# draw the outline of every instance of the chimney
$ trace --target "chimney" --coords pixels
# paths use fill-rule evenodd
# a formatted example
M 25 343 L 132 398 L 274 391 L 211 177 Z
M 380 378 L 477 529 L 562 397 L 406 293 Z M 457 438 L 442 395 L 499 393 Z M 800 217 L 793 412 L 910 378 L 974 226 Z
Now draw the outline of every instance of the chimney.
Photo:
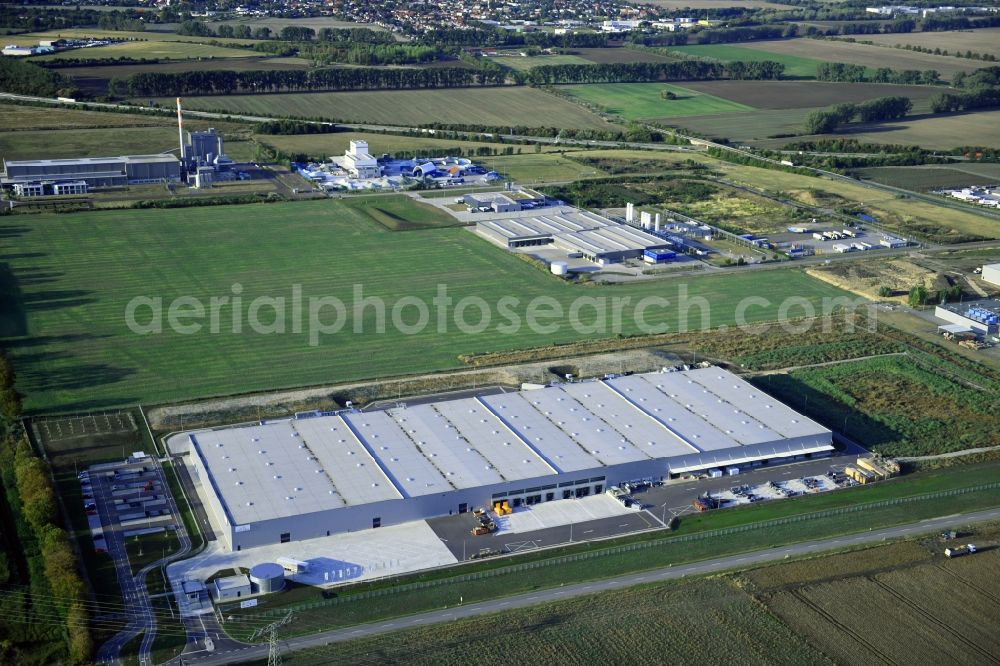
M 182 114 L 181 97 L 176 97 L 177 112 L 178 130 L 179 134 L 180 154 L 181 161 L 185 163 L 185 146 L 183 132 L 183 123 Z

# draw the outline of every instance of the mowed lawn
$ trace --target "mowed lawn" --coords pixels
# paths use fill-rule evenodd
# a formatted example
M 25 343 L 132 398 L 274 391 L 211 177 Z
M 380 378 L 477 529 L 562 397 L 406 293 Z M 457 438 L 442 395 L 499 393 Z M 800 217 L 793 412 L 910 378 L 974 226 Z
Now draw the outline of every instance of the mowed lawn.
M 726 62 L 733 61 L 755 62 L 760 61 L 775 61 L 785 64 L 784 76 L 800 78 L 815 78 L 817 71 L 817 67 L 822 61 L 811 57 L 751 49 L 746 47 L 721 44 L 704 45 L 672 46 L 669 50 L 696 56 L 707 57 Z
M 242 114 L 320 118 L 347 122 L 382 123 L 392 125 L 415 125 L 436 123 L 469 124 L 505 127 L 510 126 L 611 129 L 615 126 L 571 102 L 530 87 L 502 87 L 498 88 L 463 88 L 455 89 L 304 93 L 284 94 L 210 96 L 184 98 L 186 108 L 224 111 Z M 173 99 L 161 98 L 159 102 L 167 106 Z
M 654 305 L 645 311 L 645 321 L 677 328 L 680 282 L 646 282 L 629 286 L 583 287 L 567 284 L 461 228 L 391 233 L 363 213 L 330 199 L 312 202 L 173 210 L 132 210 L 6 217 L 0 223 L 0 292 L 5 300 L 0 321 L 0 342 L 13 360 L 28 411 L 81 410 L 116 404 L 167 401 L 455 368 L 460 354 L 525 348 L 613 335 L 613 327 L 578 332 L 563 318 L 541 315 L 538 322 L 555 325 L 554 331 L 526 326 L 527 303 L 538 296 L 551 296 L 566 309 L 575 298 L 630 297 L 633 304 L 650 295 L 669 298 L 671 306 Z M 748 320 L 774 319 L 782 297 L 795 296 L 817 301 L 844 293 L 792 269 L 698 278 L 686 285 L 688 298 L 705 297 L 709 325 L 733 324 L 737 302 L 750 294 L 765 295 L 774 305 L 747 309 Z M 484 298 L 492 315 L 482 332 L 461 332 L 449 315 L 439 333 L 436 307 L 431 304 L 441 284 L 456 301 L 469 295 Z M 126 307 L 135 298 L 162 299 L 163 332 L 140 336 L 126 325 Z M 251 331 L 250 303 L 260 297 L 285 298 L 284 332 Z M 391 312 L 403 297 L 416 297 L 433 309 L 426 328 L 404 332 L 393 326 Z M 324 325 L 344 324 L 338 333 L 323 334 L 309 323 L 310 297 L 341 299 L 346 309 L 340 316 L 334 303 L 323 307 L 318 317 Z M 204 325 L 195 333 L 171 328 L 167 312 L 188 312 L 197 305 L 174 301 L 185 296 L 206 308 L 204 317 L 178 321 Z M 379 329 L 374 307 L 356 313 L 352 305 L 355 292 L 384 299 L 387 309 L 385 331 Z M 497 328 L 511 322 L 497 302 L 504 295 L 518 299 L 509 309 L 521 320 L 513 333 Z M 232 297 L 238 292 L 242 303 L 217 301 L 217 332 L 211 332 L 210 299 Z M 412 304 L 397 312 L 404 325 L 415 325 L 420 311 Z M 276 300 L 256 313 L 261 324 L 273 323 Z M 148 325 L 157 320 L 150 305 L 141 307 L 135 321 Z M 303 300 L 301 321 L 293 315 L 293 293 L 300 288 Z M 621 327 L 624 334 L 639 332 L 628 308 Z M 690 304 L 690 328 L 701 327 L 702 309 Z M 583 308 L 578 320 L 594 325 L 593 309 Z M 465 321 L 477 325 L 479 308 L 471 307 Z M 240 331 L 231 323 L 235 309 Z
M 608 112 L 622 116 L 625 120 L 654 119 L 753 111 L 753 107 L 679 86 L 656 83 L 621 83 L 561 86 L 560 88 L 575 97 L 602 108 Z M 663 99 L 662 94 L 666 90 L 676 95 L 676 99 Z

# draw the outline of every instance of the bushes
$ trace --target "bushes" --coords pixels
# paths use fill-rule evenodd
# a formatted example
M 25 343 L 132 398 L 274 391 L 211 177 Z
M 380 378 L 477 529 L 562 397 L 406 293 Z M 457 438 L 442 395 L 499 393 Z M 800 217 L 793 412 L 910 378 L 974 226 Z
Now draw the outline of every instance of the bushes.
M 75 87 L 72 81 L 59 73 L 45 69 L 34 64 L 10 57 L 0 57 L 0 89 L 8 93 L 12 93 L 53 97 L 58 95 L 72 97 L 75 93 Z
M 52 641 L 36 632 L 39 628 L 53 626 L 58 619 L 49 612 L 48 604 L 65 621 L 67 645 L 73 663 L 88 663 L 93 649 L 85 607 L 86 590 L 77 568 L 76 560 L 68 534 L 61 526 L 55 490 L 47 464 L 36 455 L 24 434 L 20 432 L 20 399 L 13 387 L 15 378 L 14 370 L 5 355 L 0 354 L 0 412 L 5 430 L 0 446 L 0 470 L 11 511 L 19 516 L 14 520 L 21 544 L 32 543 L 31 552 L 24 552 L 29 561 L 30 589 L 32 596 L 24 599 L 25 608 L 31 608 L 31 613 L 16 621 L 25 623 L 16 628 L 9 626 L 16 618 L 0 618 L 0 627 L 20 642 Z M 6 581 L 11 574 L 5 553 L 0 560 L 0 582 Z M 20 654 L 16 645 L 0 645 L 0 656 L 9 651 Z M 34 621 L 41 625 L 31 631 Z

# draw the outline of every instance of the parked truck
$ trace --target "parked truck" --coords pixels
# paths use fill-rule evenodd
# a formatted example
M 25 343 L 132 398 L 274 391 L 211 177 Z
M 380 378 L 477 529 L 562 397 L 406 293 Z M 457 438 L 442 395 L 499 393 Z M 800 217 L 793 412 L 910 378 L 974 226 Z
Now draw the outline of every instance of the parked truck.
M 965 544 L 967 545 L 958 546 L 954 548 L 947 548 L 944 552 L 947 558 L 952 558 L 959 557 L 977 552 L 977 547 L 973 544 Z

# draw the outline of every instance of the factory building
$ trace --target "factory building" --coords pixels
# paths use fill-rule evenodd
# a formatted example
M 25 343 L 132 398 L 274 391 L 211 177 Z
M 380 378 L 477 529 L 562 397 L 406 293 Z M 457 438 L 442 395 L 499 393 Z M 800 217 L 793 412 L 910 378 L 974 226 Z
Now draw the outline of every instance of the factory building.
M 214 171 L 228 167 L 234 163 L 229 157 L 225 155 L 223 139 L 213 127 L 205 131 L 187 131 L 187 141 L 183 148 L 183 153 L 186 171 L 192 174 L 197 173 L 199 169 L 209 168 Z
M 601 265 L 620 262 L 630 258 L 641 258 L 646 250 L 671 248 L 672 242 L 627 225 L 623 225 L 588 211 L 577 210 L 571 212 L 561 211 L 550 215 L 484 220 L 477 222 L 477 232 L 496 243 L 509 249 L 545 245 L 551 245 L 566 251 L 568 255 L 575 255 Z
M 970 301 L 960 304 L 946 304 L 935 306 L 934 317 L 952 324 L 945 329 L 953 334 L 963 331 L 970 331 L 975 333 L 979 336 L 995 334 L 1000 332 L 1000 302 L 988 300 Z
M 514 507 L 596 494 L 631 480 L 658 480 L 720 467 L 749 466 L 828 454 L 833 449 L 831 432 L 723 369 L 712 367 L 685 371 L 642 374 L 563 384 L 539 389 L 366 412 L 352 411 L 185 433 L 195 478 L 225 547 L 236 550 L 319 537 L 469 511 L 505 499 Z
M 88 189 L 121 187 L 132 184 L 180 181 L 180 164 L 175 156 L 166 154 L 132 156 L 4 161 L 4 176 L 0 181 L 3 186 L 27 192 L 24 196 L 39 196 L 56 193 L 58 187 L 60 194 L 79 192 L 81 182 Z
M 984 265 L 981 270 L 981 276 L 983 280 L 995 286 L 1000 287 L 1000 263 Z
M 355 178 L 377 178 L 381 176 L 381 170 L 376 159 L 368 152 L 369 149 L 366 141 L 356 140 L 351 140 L 342 162 L 345 169 Z

